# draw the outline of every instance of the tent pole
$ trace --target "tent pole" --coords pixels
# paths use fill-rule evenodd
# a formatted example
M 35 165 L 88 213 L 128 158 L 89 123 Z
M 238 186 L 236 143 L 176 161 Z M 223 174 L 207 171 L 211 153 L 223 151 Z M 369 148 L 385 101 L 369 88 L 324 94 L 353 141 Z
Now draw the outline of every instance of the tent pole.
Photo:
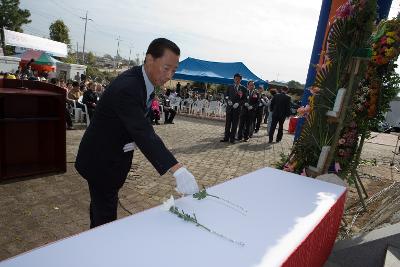
M 6 52 L 5 41 L 5 35 L 4 33 L 5 27 L 3 27 L 1 33 L 0 31 L 1 43 L 1 47 L 3 51 L 3 55 L 6 56 Z

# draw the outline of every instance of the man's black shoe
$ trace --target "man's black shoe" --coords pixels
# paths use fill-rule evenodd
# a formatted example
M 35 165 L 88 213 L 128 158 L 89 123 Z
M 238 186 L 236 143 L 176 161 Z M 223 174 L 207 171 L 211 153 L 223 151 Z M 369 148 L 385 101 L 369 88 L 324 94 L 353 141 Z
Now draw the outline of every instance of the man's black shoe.
M 223 139 L 221 140 L 219 141 L 221 142 L 228 142 L 228 139 Z
M 248 142 L 248 138 L 247 140 L 246 138 L 242 141 L 247 142 Z
M 230 143 L 234 144 L 235 142 L 235 140 L 230 140 Z

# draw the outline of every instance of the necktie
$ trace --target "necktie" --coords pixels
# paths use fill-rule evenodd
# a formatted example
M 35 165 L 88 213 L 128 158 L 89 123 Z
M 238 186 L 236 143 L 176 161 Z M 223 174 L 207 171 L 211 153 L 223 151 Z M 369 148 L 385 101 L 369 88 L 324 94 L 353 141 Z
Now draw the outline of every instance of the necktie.
M 146 110 L 145 114 L 146 118 L 151 108 L 152 99 L 150 96 L 147 100 L 146 106 Z

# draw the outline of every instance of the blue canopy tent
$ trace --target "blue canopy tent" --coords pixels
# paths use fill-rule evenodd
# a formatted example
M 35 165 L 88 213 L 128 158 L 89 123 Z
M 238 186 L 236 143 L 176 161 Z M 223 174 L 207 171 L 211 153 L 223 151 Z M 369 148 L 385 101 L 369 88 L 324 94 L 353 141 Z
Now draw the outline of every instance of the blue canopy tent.
M 233 77 L 235 73 L 240 73 L 242 76 L 242 84 L 246 85 L 247 81 L 252 80 L 255 82 L 256 86 L 262 85 L 267 88 L 268 83 L 258 77 L 253 73 L 241 62 L 227 63 L 207 61 L 188 57 L 188 58 L 180 62 L 178 68 L 173 77 L 173 79 L 193 81 L 208 83 L 223 84 L 233 84 Z

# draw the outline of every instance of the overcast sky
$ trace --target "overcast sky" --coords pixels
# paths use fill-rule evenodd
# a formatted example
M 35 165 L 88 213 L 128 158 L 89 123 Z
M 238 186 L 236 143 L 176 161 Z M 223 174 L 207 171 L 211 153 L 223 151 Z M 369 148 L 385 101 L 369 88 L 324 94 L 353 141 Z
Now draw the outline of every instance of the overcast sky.
M 92 51 L 99 55 L 107 54 L 116 55 L 118 35 L 120 38 L 120 55 L 128 59 L 130 47 L 133 47 L 131 58 L 139 54 L 141 58 L 153 38 L 166 37 L 176 42 L 181 49 L 181 60 L 190 57 L 213 61 L 232 62 L 242 61 L 257 75 L 266 80 L 278 80 L 283 81 L 296 80 L 302 83 L 305 82 L 322 0 L 256 0 L 248 1 L 226 0 L 213 1 L 209 0 L 171 0 L 167 1 L 157 0 L 71 0 L 67 1 L 57 0 L 21 0 L 21 8 L 30 9 L 32 22 L 24 27 L 24 32 L 48 38 L 49 26 L 55 19 L 62 19 L 69 28 L 71 41 L 75 50 L 77 41 L 80 52 L 83 44 L 84 22 L 80 17 L 85 17 L 86 11 L 92 20 L 88 22 L 85 51 Z M 393 0 L 390 17 L 395 16 L 400 10 L 400 0 Z

